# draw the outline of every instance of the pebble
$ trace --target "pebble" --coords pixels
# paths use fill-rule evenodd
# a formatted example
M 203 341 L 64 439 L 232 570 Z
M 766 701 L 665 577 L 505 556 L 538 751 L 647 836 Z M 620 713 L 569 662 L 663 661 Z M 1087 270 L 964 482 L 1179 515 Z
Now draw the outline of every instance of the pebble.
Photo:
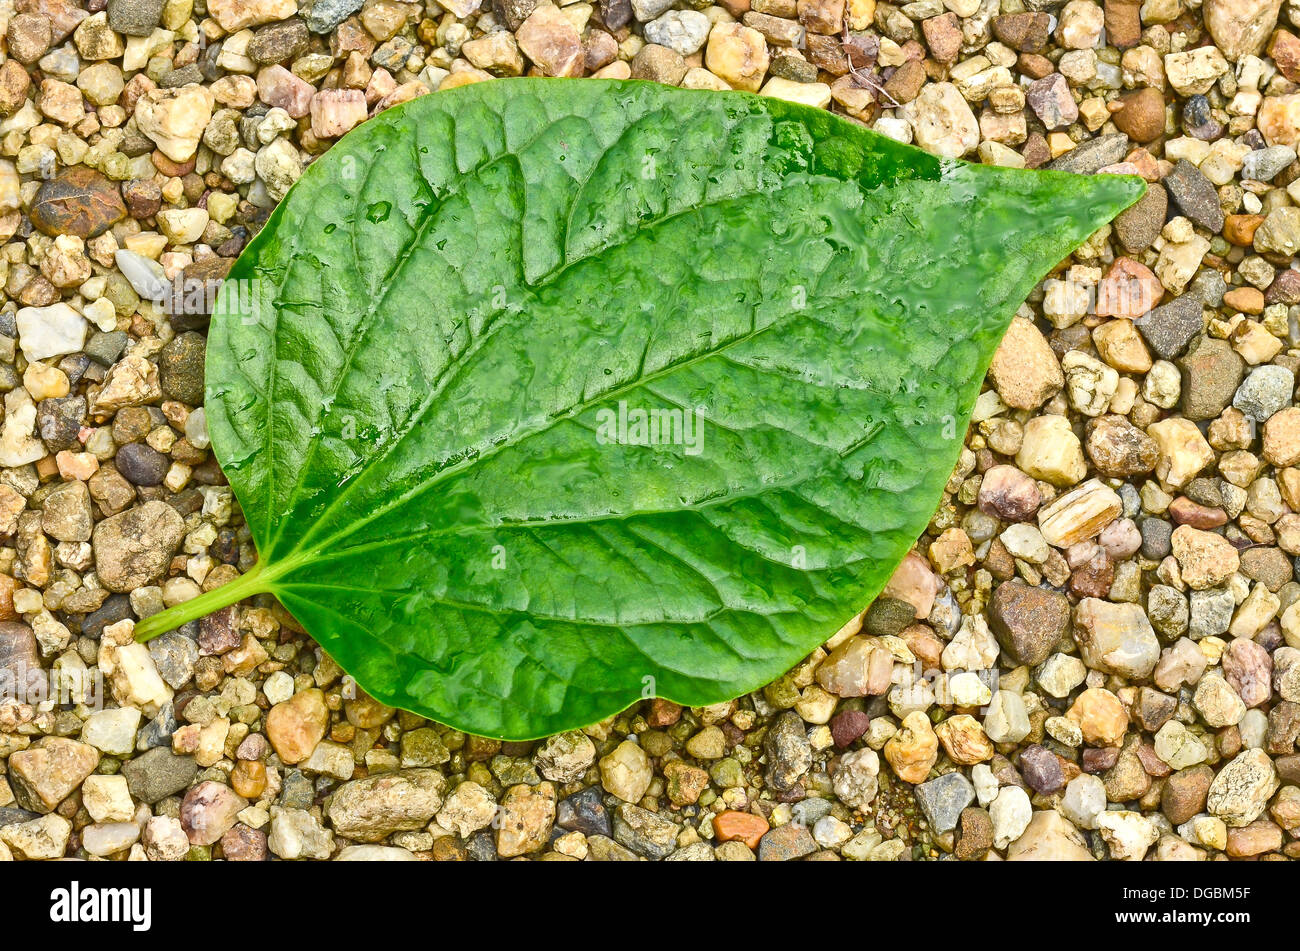
M 1033 816 L 1033 809 L 1028 795 L 1019 786 L 1011 785 L 1001 787 L 988 809 L 993 827 L 995 848 L 1004 849 L 1017 840 L 1025 833 Z
M 1224 217 L 1215 188 L 1193 164 L 1185 159 L 1180 159 L 1162 182 L 1170 198 L 1178 209 L 1195 223 L 1213 232 L 1221 231 L 1224 223 Z
M 1155 308 L 1134 322 L 1150 347 L 1161 359 L 1172 360 L 1178 357 L 1197 334 L 1203 331 L 1202 303 L 1192 295 L 1179 297 L 1167 304 Z
M 49 860 L 62 858 L 65 854 L 72 830 L 72 824 L 60 815 L 46 815 L 37 819 L 0 826 L 0 841 L 11 850 L 15 858 L 30 860 Z
M 171 862 L 183 860 L 189 852 L 190 844 L 187 836 L 179 820 L 169 816 L 152 816 L 146 821 L 142 834 L 142 841 L 146 855 L 150 861 L 166 861 Z
M 364 0 L 315 0 L 305 17 L 308 28 L 312 33 L 323 34 L 331 33 L 344 20 L 361 9 Z
M 273 854 L 285 860 L 304 859 L 328 859 L 334 847 L 334 834 L 323 827 L 319 819 L 305 810 L 273 807 L 269 834 L 266 838 L 266 847 Z
M 599 788 L 593 786 L 573 794 L 558 803 L 556 814 L 556 825 L 560 828 L 580 832 L 588 836 L 603 836 L 608 837 L 612 835 L 612 827 L 609 815 L 602 802 Z
M 844 755 L 840 760 L 832 775 L 832 783 L 836 796 L 847 805 L 853 808 L 865 811 L 870 807 L 878 792 L 880 766 L 879 757 L 875 751 L 870 749 L 860 749 Z
M 192 784 L 197 773 L 197 765 L 192 756 L 177 756 L 168 748 L 154 748 L 124 763 L 122 767 L 122 774 L 126 777 L 131 795 L 135 799 L 151 805 L 167 797 L 183 791 Z
M 502 797 L 500 811 L 496 826 L 496 849 L 501 857 L 508 858 L 541 850 L 547 843 L 556 813 L 556 799 L 555 788 L 550 782 L 542 782 L 535 786 L 521 784 L 510 787 Z
M 670 10 L 654 20 L 646 23 L 644 28 L 646 41 L 670 48 L 682 56 L 690 56 L 699 50 L 704 44 L 712 25 L 707 16 L 697 10 Z
M 1115 127 L 1135 142 L 1151 142 L 1165 133 L 1165 98 L 1157 88 L 1146 87 L 1121 97 L 1121 107 L 1114 116 Z
M 1160 836 L 1159 828 L 1152 819 L 1138 812 L 1123 810 L 1104 811 L 1096 817 L 1096 826 L 1107 846 L 1113 859 L 1129 861 L 1140 861 Z
M 1040 331 L 1029 321 L 1017 316 L 1011 324 L 989 367 L 989 375 L 999 395 L 1008 406 L 1021 409 L 1035 409 L 1061 389 L 1064 384 L 1064 377 L 1059 362 Z
M 191 845 L 205 846 L 215 844 L 235 823 L 237 814 L 248 805 L 247 801 L 224 784 L 212 781 L 204 781 L 188 789 L 180 805 L 180 821 Z
M 266 736 L 283 762 L 294 765 L 307 759 L 326 733 L 329 723 L 329 711 L 324 694 L 321 690 L 313 688 L 301 691 L 288 700 L 275 705 L 266 716 Z
M 1159 183 L 1149 185 L 1145 194 L 1133 205 L 1120 214 L 1113 223 L 1116 236 L 1126 252 L 1136 254 L 1148 249 L 1160 235 L 1166 220 L 1168 200 L 1168 195 Z M 1144 331 L 1149 343 L 1154 343 Z M 1199 310 L 1197 314 L 1199 329 Z
M 931 153 L 946 158 L 959 158 L 973 150 L 979 144 L 979 126 L 969 105 L 956 86 L 951 83 L 942 82 L 926 85 L 916 99 L 906 105 L 903 111 L 913 128 L 916 144 Z
M 1255 55 L 1261 52 L 1270 33 L 1276 24 L 1281 6 L 1280 0 L 1206 0 L 1204 7 L 1205 25 L 1215 44 L 1228 59 L 1235 62 L 1248 55 Z
M 60 737 L 50 736 L 39 740 L 29 748 L 12 753 L 8 761 L 9 784 L 16 800 L 23 808 L 42 813 L 52 811 L 80 785 L 96 768 L 100 759 L 99 751 L 88 744 Z
M 653 767 L 645 751 L 636 743 L 626 739 L 600 760 L 599 767 L 602 784 L 606 791 L 628 803 L 639 802 L 644 796 L 653 776 Z
M 983 724 L 983 729 L 987 737 L 995 743 L 1017 743 L 1022 740 L 1030 733 L 1032 728 L 1025 703 L 1021 695 L 1015 691 L 999 690 L 992 695 Z
M 760 842 L 758 853 L 759 861 L 788 861 L 798 859 L 811 854 L 817 850 L 817 845 L 807 827 L 802 825 L 789 824 L 771 830 L 765 834 Z
M 85 343 L 87 328 L 86 320 L 68 305 L 63 303 L 57 303 L 49 306 L 20 308 L 16 314 L 19 340 L 24 356 L 30 361 L 44 360 L 49 358 L 79 351 Z
M 1154 469 L 1159 459 L 1159 447 L 1153 439 L 1122 416 L 1110 414 L 1097 417 L 1087 423 L 1085 447 L 1089 458 L 1101 474 L 1114 478 L 1120 478 L 1148 473 Z
M 1232 688 L 1220 674 L 1216 672 L 1202 677 L 1198 682 L 1192 702 L 1198 713 L 1207 725 L 1217 728 L 1237 726 L 1246 714 L 1246 706 Z
M 242 823 L 238 823 L 221 836 L 219 842 L 223 858 L 229 861 L 266 861 L 269 849 L 267 833 L 259 829 L 254 829 Z M 302 857 L 328 857 L 328 853 L 318 849 L 315 855 L 308 855 L 309 847 L 302 852 Z
M 972 806 L 962 811 L 959 821 L 959 828 L 954 853 L 961 861 L 974 861 L 984 858 L 993 845 L 993 827 L 990 815 L 982 808 Z
M 190 84 L 176 89 L 159 89 L 147 91 L 136 102 L 135 118 L 140 131 L 154 142 L 167 158 L 182 163 L 193 157 L 203 133 L 212 116 L 214 101 L 211 91 L 202 85 Z
M 161 484 L 171 465 L 170 460 L 163 454 L 142 443 L 130 443 L 120 448 L 114 459 L 117 471 L 133 485 L 149 487 Z
M 812 752 L 802 719 L 794 712 L 788 711 L 779 715 L 774 725 L 770 728 L 764 741 L 764 748 L 767 758 L 766 781 L 775 789 L 782 792 L 792 789 L 812 766 Z
M 107 0 L 107 18 L 109 27 L 114 31 L 129 36 L 149 36 L 160 23 L 164 4 L 163 0 Z
M 42 182 L 31 205 L 30 213 L 33 226 L 49 236 L 72 235 L 85 239 L 97 237 L 126 216 L 126 208 L 117 186 L 106 176 L 84 165 L 77 165 L 65 169 Z
M 124 821 L 123 822 L 95 823 L 81 830 L 82 846 L 91 856 L 104 857 L 128 850 L 140 838 L 141 830 L 134 822 Z
M 1078 119 L 1079 111 L 1065 78 L 1059 73 L 1054 73 L 1031 83 L 1025 92 L 1025 100 L 1046 128 L 1050 130 L 1066 127 Z M 1120 121 L 1117 116 L 1116 123 Z
M 1221 535 L 1196 529 L 1188 525 L 1182 525 L 1173 531 L 1171 538 L 1173 554 L 1179 565 L 1183 582 L 1193 589 L 1198 591 L 1216 587 L 1229 579 L 1238 570 L 1240 558 L 1236 548 Z
M 1101 169 L 1122 161 L 1127 152 L 1129 145 L 1128 137 L 1122 133 L 1113 133 L 1086 140 L 1048 164 L 1048 168 L 1082 174 L 1093 174 Z
M 96 523 L 92 536 L 96 570 L 101 583 L 111 591 L 128 592 L 155 582 L 162 576 L 181 541 L 184 528 L 183 519 L 172 507 L 161 501 L 148 501 L 136 507 Z
M 1061 594 L 1044 588 L 1034 587 L 1017 580 L 1000 585 L 995 590 L 989 606 L 989 625 L 999 642 L 1020 664 L 1037 665 L 1046 660 L 1054 646 L 1067 630 L 1070 610 L 1068 600 Z
M 1021 446 L 1015 457 L 1016 465 L 1030 476 L 1060 486 L 1076 485 L 1086 475 L 1087 467 L 1081 442 L 1071 428 L 1068 420 L 1065 416 L 1047 415 L 1034 417 L 1025 425 Z
M 1091 597 L 1080 601 L 1075 610 L 1075 634 L 1083 661 L 1093 669 L 1135 679 L 1149 676 L 1159 657 L 1160 646 L 1149 620 L 1139 605 L 1115 603 Z
M 570 783 L 579 780 L 595 760 L 596 748 L 590 738 L 579 732 L 574 731 L 554 736 L 545 741 L 534 756 L 539 773 L 547 779 L 560 784 Z
M 1264 182 L 1270 182 L 1289 165 L 1296 160 L 1296 150 L 1288 146 L 1272 146 L 1251 151 L 1244 156 L 1241 174 L 1243 179 Z
M 341 849 L 334 857 L 334 861 L 361 861 L 365 862 L 388 861 L 420 861 L 417 857 L 408 850 L 400 847 L 371 845 L 352 845 Z
M 722 843 L 737 841 L 744 843 L 750 850 L 757 850 L 763 837 L 770 828 L 768 822 L 760 816 L 735 810 L 726 810 L 715 815 L 712 821 L 715 838 Z
M 938 753 L 938 738 L 924 713 L 913 711 L 904 717 L 900 730 L 885 744 L 884 754 L 899 779 L 914 784 L 923 782 L 936 761 Z
M 1290 405 L 1295 387 L 1295 378 L 1293 372 L 1285 367 L 1271 364 L 1255 368 L 1238 387 L 1231 404 L 1250 418 L 1261 423 Z
M 621 803 L 615 808 L 613 816 L 613 836 L 614 840 L 636 854 L 645 856 L 653 860 L 663 859 L 677 848 L 678 826 L 670 820 L 659 814 L 630 803 Z M 799 827 L 805 836 L 811 837 L 806 828 Z
M 1207 807 L 1210 814 L 1220 819 L 1230 828 L 1240 828 L 1248 825 L 1260 817 L 1279 784 L 1275 767 L 1265 752 L 1258 749 L 1249 749 L 1242 752 L 1225 765 L 1216 775 L 1208 790 Z
M 705 64 L 708 70 L 720 77 L 733 88 L 756 93 L 759 89 L 770 62 L 765 36 L 756 30 L 738 23 L 719 23 L 709 34 L 705 54 Z
M 516 35 L 520 50 L 547 76 L 565 76 L 580 75 L 585 63 L 580 34 L 577 29 L 558 7 L 541 5 L 519 26 Z
M 917 801 L 933 830 L 939 833 L 945 833 L 955 829 L 966 808 L 975 800 L 975 791 L 969 780 L 958 770 L 918 785 L 915 790 Z
M 85 720 L 81 730 L 81 741 L 110 756 L 127 757 L 134 751 L 136 735 L 142 718 L 141 711 L 130 706 L 96 711 Z
M 327 802 L 325 814 L 338 835 L 361 842 L 379 842 L 393 832 L 419 829 L 429 822 L 442 806 L 446 782 L 441 774 L 431 769 L 405 769 L 347 782 L 337 788 Z

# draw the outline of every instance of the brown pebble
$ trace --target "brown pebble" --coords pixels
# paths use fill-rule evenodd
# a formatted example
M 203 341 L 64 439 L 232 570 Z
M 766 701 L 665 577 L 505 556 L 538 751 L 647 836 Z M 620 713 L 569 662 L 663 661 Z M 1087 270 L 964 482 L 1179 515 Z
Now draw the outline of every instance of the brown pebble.
M 1252 247 L 1255 232 L 1264 221 L 1265 216 L 1257 214 L 1232 214 L 1226 216 L 1223 232 L 1225 239 L 1236 246 L 1245 247 Z
M 1184 496 L 1179 496 L 1169 506 L 1169 513 L 1175 523 L 1203 530 L 1209 530 L 1226 524 L 1227 516 L 1223 509 L 1199 504 Z
M 1137 142 L 1148 143 L 1159 137 L 1165 130 L 1165 101 L 1160 91 L 1151 87 L 1147 87 L 1121 97 L 1119 111 L 1114 114 L 1113 119 L 1117 128 L 1124 132 Z

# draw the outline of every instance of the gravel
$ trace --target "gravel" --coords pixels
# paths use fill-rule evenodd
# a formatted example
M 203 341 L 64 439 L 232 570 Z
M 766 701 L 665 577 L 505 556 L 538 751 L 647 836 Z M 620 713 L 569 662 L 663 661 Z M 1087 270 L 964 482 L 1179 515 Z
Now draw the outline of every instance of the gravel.
M 58 669 L 74 694 L 52 703 L 0 702 L 0 857 L 176 860 L 768 860 L 1300 858 L 1300 418 L 1294 405 L 1300 327 L 1300 7 L 1212 0 L 1190 9 L 1086 0 L 1005 12 L 966 2 L 896 7 L 849 0 L 728 0 L 716 6 L 621 0 L 556 8 L 538 0 L 449 0 L 441 6 L 362 0 L 209 0 L 205 15 L 159 0 L 20 0 L 5 17 L 8 59 L 1 65 L 0 254 L 0 677 L 33 693 Z M 307 164 L 381 105 L 456 84 L 528 73 L 647 78 L 694 88 L 732 87 L 814 104 L 941 155 L 1020 167 L 1143 174 L 1149 192 L 1031 294 L 998 353 L 943 501 L 883 596 L 787 676 L 735 701 L 697 709 L 651 699 L 588 729 L 521 744 L 471 737 L 368 699 L 271 598 L 255 599 L 137 646 L 131 623 L 239 576 L 256 562 L 246 525 L 211 455 L 203 402 L 207 302 L 171 308 L 184 286 L 215 286 Z

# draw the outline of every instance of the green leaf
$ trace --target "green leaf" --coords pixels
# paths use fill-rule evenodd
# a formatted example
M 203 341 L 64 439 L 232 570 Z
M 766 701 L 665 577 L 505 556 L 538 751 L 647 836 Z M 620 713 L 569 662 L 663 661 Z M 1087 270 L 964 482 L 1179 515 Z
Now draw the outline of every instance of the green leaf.
M 651 693 L 694 706 L 728 699 L 775 679 L 873 599 L 929 520 L 962 445 L 963 430 L 989 360 L 1014 310 L 1044 273 L 1144 191 L 1139 178 L 1006 170 L 941 160 L 818 110 L 746 94 L 692 92 L 639 82 L 509 79 L 422 97 L 365 123 L 310 167 L 232 269 L 213 316 L 207 359 L 207 413 L 213 446 L 246 515 L 261 562 L 240 580 L 139 624 L 141 640 L 256 592 L 272 592 L 339 664 L 376 698 L 480 735 L 526 739 L 592 723 Z M 675 409 L 701 442 L 635 446 L 637 411 Z

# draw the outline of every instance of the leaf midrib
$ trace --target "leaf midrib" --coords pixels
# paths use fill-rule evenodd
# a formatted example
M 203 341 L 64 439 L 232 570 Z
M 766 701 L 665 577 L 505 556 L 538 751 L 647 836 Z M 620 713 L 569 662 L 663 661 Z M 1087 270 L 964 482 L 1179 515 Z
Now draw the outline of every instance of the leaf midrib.
M 477 345 L 463 354 L 435 386 L 401 432 L 379 453 L 371 457 L 366 463 L 329 502 L 291 551 L 277 560 L 298 562 L 296 566 L 313 561 L 320 551 L 334 546 L 392 510 L 405 504 L 449 478 L 531 438 L 549 431 L 560 422 L 573 417 L 603 402 L 726 352 L 735 346 L 753 340 L 772 329 L 785 326 L 790 319 L 809 316 L 803 311 L 791 311 L 786 317 L 778 318 L 763 327 L 754 327 L 711 350 L 707 350 L 685 360 L 668 364 L 660 370 L 597 393 L 561 412 L 553 413 L 544 425 L 519 430 L 486 450 L 443 469 L 429 479 L 415 485 L 320 541 L 314 541 L 315 533 L 363 481 L 369 471 L 384 460 L 414 432 L 435 402 L 492 338 L 498 328 L 511 322 L 507 319 L 491 325 L 480 337 Z M 616 250 L 673 221 L 733 202 L 745 202 L 819 184 L 854 184 L 846 180 L 812 176 L 791 177 L 786 184 L 766 192 L 747 192 L 692 206 L 658 218 L 636 229 L 624 240 L 602 247 L 599 252 L 569 261 L 528 288 L 533 291 L 548 287 L 570 270 L 603 254 Z M 340 551 L 349 551 L 355 546 L 344 546 Z M 528 308 L 522 307 L 515 313 L 522 313 Z

